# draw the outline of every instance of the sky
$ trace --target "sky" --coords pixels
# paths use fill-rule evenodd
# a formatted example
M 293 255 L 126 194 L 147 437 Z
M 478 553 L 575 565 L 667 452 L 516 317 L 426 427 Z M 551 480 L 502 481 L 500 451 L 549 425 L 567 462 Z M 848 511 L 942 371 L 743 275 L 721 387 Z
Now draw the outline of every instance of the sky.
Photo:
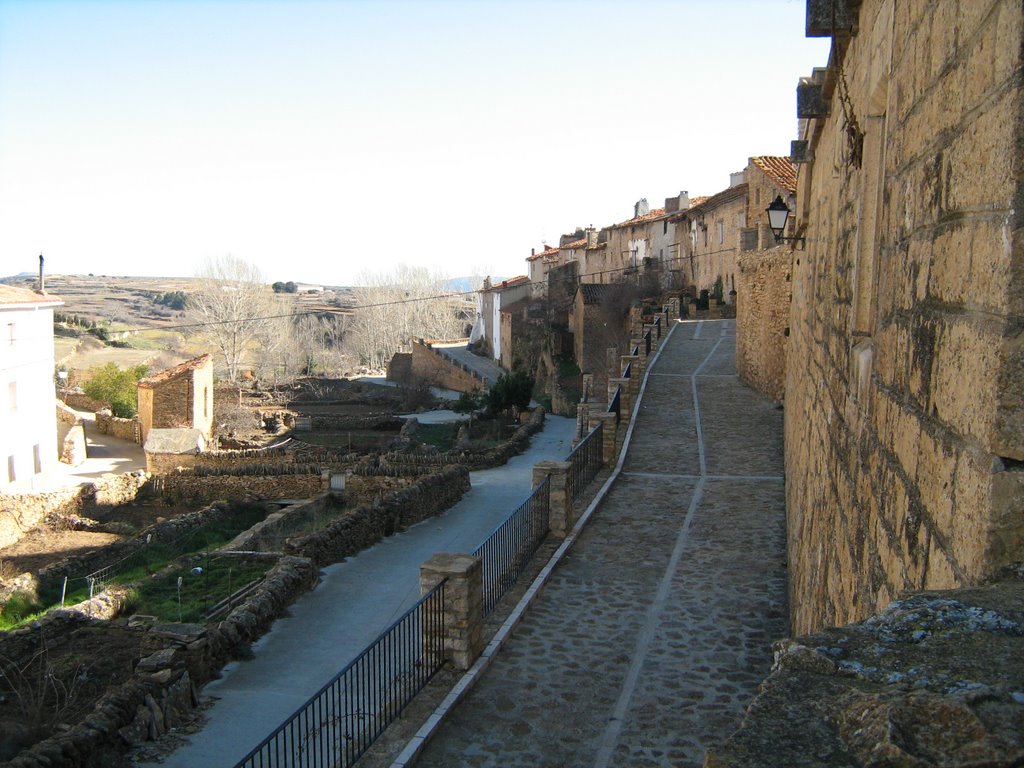
M 266 279 L 348 286 L 408 263 L 453 277 L 480 273 L 508 277 L 526 272 L 529 251 L 580 227 L 600 227 L 628 219 L 640 197 L 656 207 L 685 189 L 692 196 L 716 193 L 755 155 L 786 155 L 796 131 L 796 81 L 828 61 L 828 39 L 805 39 L 803 0 L 109 0 L 0 0 L 0 276 L 35 271 L 42 252 L 49 274 L 193 276 L 208 258 L 229 254 L 258 265 Z

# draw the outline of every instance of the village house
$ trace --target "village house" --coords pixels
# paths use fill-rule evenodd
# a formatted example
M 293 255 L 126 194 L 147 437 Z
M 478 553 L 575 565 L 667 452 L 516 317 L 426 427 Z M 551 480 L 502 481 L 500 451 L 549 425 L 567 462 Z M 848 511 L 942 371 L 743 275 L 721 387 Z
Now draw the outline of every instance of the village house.
M 0 285 L 0 456 L 5 464 L 0 479 L 0 490 L 31 490 L 37 481 L 58 463 L 56 404 L 54 377 L 54 353 L 53 322 L 54 308 L 63 305 L 63 301 L 42 291 L 34 291 L 7 285 Z
M 535 286 L 527 275 L 522 275 L 502 282 L 496 285 L 492 284 L 489 277 L 485 279 L 482 287 L 476 294 L 476 319 L 470 334 L 470 344 L 480 344 L 488 356 L 495 360 L 502 360 L 501 314 L 502 308 L 532 297 Z
M 213 402 L 213 363 L 211 355 L 205 354 L 152 376 L 140 380 L 138 384 L 138 414 L 141 442 L 145 445 L 151 429 L 186 429 L 197 430 L 208 438 L 212 435 L 214 407 Z

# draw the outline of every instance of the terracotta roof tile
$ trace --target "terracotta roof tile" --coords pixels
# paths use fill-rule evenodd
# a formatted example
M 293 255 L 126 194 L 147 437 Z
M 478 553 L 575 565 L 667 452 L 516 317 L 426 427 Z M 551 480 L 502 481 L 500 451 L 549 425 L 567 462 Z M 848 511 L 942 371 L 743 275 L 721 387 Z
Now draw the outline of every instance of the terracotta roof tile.
M 187 361 L 149 377 L 143 378 L 138 382 L 138 386 L 144 388 L 151 388 L 159 384 L 187 373 L 203 367 L 211 360 L 211 355 L 207 353 L 196 358 Z
M 773 181 L 779 187 L 792 193 L 796 193 L 797 178 L 796 167 L 788 157 L 768 156 L 751 157 L 751 162 Z
M 609 228 L 618 228 L 626 226 L 632 226 L 654 220 L 666 215 L 666 208 L 656 208 L 651 210 L 647 213 L 619 223 L 610 226 Z
M 51 305 L 56 306 L 64 303 L 62 300 L 55 296 L 45 294 L 41 294 L 35 291 L 15 286 L 4 284 L 0 284 L 0 305 Z

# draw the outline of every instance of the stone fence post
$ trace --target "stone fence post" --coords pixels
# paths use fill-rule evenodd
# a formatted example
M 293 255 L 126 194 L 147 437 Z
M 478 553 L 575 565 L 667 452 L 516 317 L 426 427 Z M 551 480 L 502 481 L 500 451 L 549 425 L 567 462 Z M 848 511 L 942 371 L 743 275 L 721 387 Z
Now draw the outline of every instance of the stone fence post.
M 631 347 L 634 346 L 638 349 L 638 354 L 637 356 L 641 374 L 646 368 L 647 352 L 643 337 L 632 340 L 631 341 Z M 652 339 L 652 350 L 653 348 L 653 337 Z
M 584 402 L 577 404 L 577 420 L 575 436 L 573 442 L 574 446 L 580 442 L 586 435 L 588 431 L 590 403 Z
M 602 465 L 607 465 L 614 462 L 616 458 L 615 453 L 616 449 L 617 431 L 617 426 L 615 414 L 603 412 L 601 413 L 590 413 L 590 429 L 593 429 L 599 423 L 603 425 L 602 434 Z
M 549 478 L 549 528 L 552 534 L 559 538 L 564 538 L 574 525 L 572 500 L 569 485 L 570 462 L 554 461 L 543 461 L 534 465 L 533 472 L 533 487 L 536 488 L 545 478 Z
M 440 632 L 445 656 L 457 669 L 466 670 L 473 664 L 483 650 L 483 596 L 482 563 L 480 558 L 465 554 L 451 553 L 438 553 L 420 566 L 420 583 L 421 595 L 428 592 L 444 579 L 448 580 L 444 588 L 443 617 L 437 630 L 424 625 L 424 633 Z M 429 635 L 423 639 L 428 643 L 432 640 Z

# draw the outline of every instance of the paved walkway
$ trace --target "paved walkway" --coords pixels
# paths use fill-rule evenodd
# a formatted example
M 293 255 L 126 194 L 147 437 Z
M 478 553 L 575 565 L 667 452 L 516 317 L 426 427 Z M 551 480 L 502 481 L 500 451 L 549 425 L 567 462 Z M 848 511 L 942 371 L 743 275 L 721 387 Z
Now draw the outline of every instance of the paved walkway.
M 734 730 L 772 663 L 770 642 L 787 634 L 782 426 L 781 411 L 735 378 L 733 321 L 704 321 L 676 325 L 651 372 L 623 469 L 608 495 L 485 675 L 445 721 L 415 765 L 420 766 L 701 766 L 705 749 L 721 742 Z
M 419 599 L 419 565 L 437 552 L 472 552 L 530 493 L 533 464 L 546 459 L 564 459 L 570 451 L 575 421 L 549 415 L 543 431 L 533 436 L 529 448 L 500 467 L 471 473 L 471 490 L 445 514 L 425 521 L 354 556 L 324 569 L 321 584 L 289 607 L 288 615 L 274 623 L 272 630 L 253 645 L 253 659 L 227 665 L 221 678 L 206 685 L 201 694 L 216 701 L 207 713 L 210 722 L 163 762 L 167 768 L 226 768 L 234 765 L 374 640 L 388 626 Z
M 493 386 L 497 381 L 500 375 L 506 371 L 492 358 L 483 357 L 475 354 L 469 350 L 467 344 L 454 344 L 436 343 L 432 346 L 443 355 L 465 366 L 479 375 L 486 381 L 488 386 Z

